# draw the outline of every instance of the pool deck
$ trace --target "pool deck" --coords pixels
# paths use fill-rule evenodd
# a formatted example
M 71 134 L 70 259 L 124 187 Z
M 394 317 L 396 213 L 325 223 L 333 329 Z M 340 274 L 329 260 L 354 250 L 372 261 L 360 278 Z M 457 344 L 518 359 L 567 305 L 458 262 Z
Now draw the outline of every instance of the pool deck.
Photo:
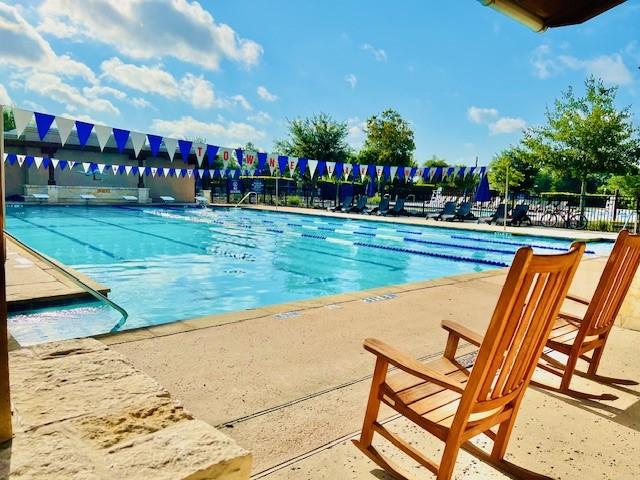
M 401 286 L 396 286 L 211 317 L 100 338 L 112 349 L 125 355 L 135 366 L 160 382 L 196 416 L 221 429 L 254 455 L 253 478 L 282 479 L 390 479 L 349 443 L 359 432 L 374 362 L 373 357 L 362 349 L 362 339 L 375 336 L 424 361 L 442 353 L 446 338 L 438 323 L 443 319 L 454 319 L 480 332 L 485 330 L 507 271 L 503 269 Z M 565 479 L 597 478 L 631 479 L 640 477 L 640 386 L 612 388 L 577 378 L 573 387 L 584 391 L 615 393 L 620 399 L 613 401 L 578 401 L 532 388 L 527 393 L 507 454 L 507 460 L 542 474 Z M 640 364 L 636 358 L 640 332 L 614 327 L 600 374 L 640 380 Z M 455 479 L 492 479 L 509 478 L 463 452 L 459 455 Z M 590 295 L 604 266 L 604 258 L 592 258 L 582 261 L 572 291 L 580 295 Z M 387 409 L 381 414 L 414 444 L 436 455 L 437 444 L 401 419 L 394 419 Z M 431 478 L 427 472 L 416 472 L 419 478 Z M 460 353 L 470 351 L 466 345 Z
M 63 274 L 13 241 L 10 237 L 6 237 L 7 247 L 6 277 L 7 281 L 7 301 L 9 310 L 16 310 L 25 306 L 39 303 L 43 304 L 60 301 L 80 299 L 93 297 Z M 78 272 L 53 260 L 50 261 L 102 294 L 107 295 L 110 290 L 107 286 L 98 283 Z

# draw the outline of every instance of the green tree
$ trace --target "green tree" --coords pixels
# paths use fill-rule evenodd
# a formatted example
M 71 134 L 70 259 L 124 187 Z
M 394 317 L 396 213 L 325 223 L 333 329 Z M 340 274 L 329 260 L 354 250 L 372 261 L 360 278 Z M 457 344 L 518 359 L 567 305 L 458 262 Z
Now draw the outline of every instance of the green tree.
M 488 165 L 488 172 L 490 185 L 492 189 L 499 190 L 504 196 L 507 179 L 507 169 L 508 173 L 509 191 L 515 191 L 520 190 L 520 187 L 525 179 L 525 174 L 518 168 L 523 159 L 521 153 L 517 148 L 511 147 L 498 154 Z
M 400 114 L 394 110 L 388 108 L 379 115 L 374 115 L 369 118 L 365 127 L 366 139 L 363 147 L 358 156 L 358 162 L 365 163 L 405 166 L 413 166 L 413 153 L 415 149 L 414 134 L 408 122 L 402 118 Z
M 350 148 L 346 140 L 348 133 L 348 127 L 346 122 L 338 122 L 334 120 L 327 114 L 322 113 L 307 118 L 288 121 L 288 138 L 275 142 L 275 151 L 281 154 L 320 160 L 343 162 L 349 158 Z
M 617 190 L 619 191 L 621 195 L 626 196 L 640 197 L 640 176 L 637 171 L 632 175 L 627 175 L 613 176 L 608 180 L 606 185 L 609 192 Z
M 4 107 L 3 111 L 4 127 L 4 131 L 9 131 L 15 129 L 15 123 L 12 111 Z
M 631 112 L 629 107 L 620 110 L 615 107 L 617 87 L 605 87 L 602 81 L 590 76 L 585 82 L 586 91 L 583 97 L 577 96 L 571 87 L 562 94 L 562 98 L 555 101 L 554 107 L 546 111 L 547 125 L 526 130 L 523 142 L 530 153 L 544 165 L 557 172 L 564 172 L 579 180 L 581 193 L 580 206 L 584 209 L 588 180 L 590 176 L 611 173 L 623 174 L 633 167 L 640 153 L 640 141 L 637 137 L 637 131 L 633 125 Z
M 448 167 L 449 163 L 443 158 L 439 157 L 434 154 L 431 158 L 427 159 L 423 164 L 424 167 Z

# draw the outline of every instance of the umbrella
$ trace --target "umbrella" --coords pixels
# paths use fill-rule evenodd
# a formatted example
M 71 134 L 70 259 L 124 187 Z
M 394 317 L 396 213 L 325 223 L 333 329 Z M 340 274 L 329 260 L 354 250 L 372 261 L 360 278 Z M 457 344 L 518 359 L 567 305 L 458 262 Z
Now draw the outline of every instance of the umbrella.
M 491 199 L 490 187 L 489 186 L 488 177 L 485 173 L 481 178 L 480 182 L 477 188 L 475 195 L 475 202 L 483 202 L 490 201 Z

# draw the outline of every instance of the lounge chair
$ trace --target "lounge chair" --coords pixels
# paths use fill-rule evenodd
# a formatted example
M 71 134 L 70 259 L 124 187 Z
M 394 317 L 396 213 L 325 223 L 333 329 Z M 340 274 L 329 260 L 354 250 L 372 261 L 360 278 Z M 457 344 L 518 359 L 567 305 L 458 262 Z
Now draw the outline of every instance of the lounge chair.
M 426 220 L 427 219 L 441 220 L 443 215 L 451 215 L 455 213 L 456 209 L 456 202 L 452 201 L 447 201 L 444 205 L 440 212 L 431 213 L 426 216 Z
M 351 196 L 346 196 L 343 201 L 341 205 L 338 205 L 330 211 L 337 212 L 341 211 L 346 212 L 350 208 L 353 201 L 353 197 Z
M 123 195 L 122 198 L 124 200 L 127 202 L 133 203 L 137 203 L 138 202 L 138 198 L 137 196 L 129 195 Z
M 529 225 L 533 225 L 531 219 L 528 215 L 529 205 L 525 204 L 520 204 L 515 206 L 512 212 L 511 219 L 510 217 L 509 222 L 512 226 L 521 225 L 525 222 Z M 500 218 L 497 222 L 500 223 Z
M 356 205 L 355 205 L 351 207 L 347 210 L 346 211 L 351 213 L 363 213 L 367 208 L 366 204 L 368 199 L 366 195 L 361 195 L 358 199 Z
M 442 220 L 451 221 L 459 220 L 461 221 L 468 220 L 472 220 L 476 217 L 471 213 L 472 205 L 470 202 L 463 202 L 453 214 L 446 215 L 442 215 Z
M 353 443 L 372 460 L 396 478 L 413 478 L 385 458 L 371 443 L 376 432 L 414 460 L 435 474 L 438 480 L 451 479 L 460 446 L 484 461 L 518 478 L 526 478 L 522 468 L 503 460 L 520 405 L 551 328 L 564 299 L 585 247 L 584 243 L 575 243 L 570 252 L 552 256 L 534 254 L 530 248 L 521 248 L 516 254 L 484 338 L 456 322 L 444 321 L 441 326 L 450 333 L 443 357 L 425 364 L 376 339 L 366 339 L 363 347 L 377 357 L 360 439 Z M 440 465 L 428 458 L 377 420 L 381 402 L 445 443 Z M 480 347 L 472 371 L 464 367 L 455 357 L 460 339 Z M 469 440 L 482 432 L 494 441 L 490 454 L 472 444 Z M 389 366 L 395 367 L 401 371 L 388 374 Z
M 31 196 L 41 204 L 45 201 L 48 201 L 50 197 L 48 196 L 50 195 L 46 194 L 35 193 Z
M 479 222 L 477 223 L 484 222 L 490 224 L 497 221 L 500 218 L 504 219 L 505 215 L 505 208 L 506 208 L 504 203 L 500 203 L 502 204 L 499 204 L 496 210 L 491 216 L 485 217 L 480 217 L 477 221 Z
M 88 205 L 91 200 L 95 200 L 96 198 L 96 196 L 92 194 L 82 194 L 81 193 L 80 198 L 85 201 L 87 205 Z
M 394 204 L 393 208 L 388 209 L 386 213 L 384 215 L 398 216 L 407 214 L 406 210 L 404 209 L 405 199 L 398 199 Z
M 159 198 L 164 204 L 171 203 L 175 202 L 175 198 L 171 196 L 160 196 Z
M 389 209 L 389 199 L 385 197 L 381 199 L 378 206 L 373 209 L 370 213 L 373 214 L 384 215 Z
M 571 294 L 567 296 L 567 300 L 587 307 L 584 315 L 577 315 L 561 312 L 558 317 L 545 347 L 556 353 L 546 351 L 539 363 L 539 367 L 561 378 L 559 389 L 536 381 L 537 386 L 579 398 L 602 399 L 615 399 L 612 395 L 592 395 L 574 391 L 569 388 L 574 374 L 605 384 L 637 385 L 637 382 L 599 376 L 597 372 L 610 332 L 640 263 L 640 235 L 632 235 L 626 230 L 622 230 L 619 234 L 591 300 L 581 298 Z M 576 367 L 579 359 L 585 361 L 588 367 L 586 372 L 577 371 Z M 566 359 L 566 363 L 562 363 L 556 358 L 557 354 Z

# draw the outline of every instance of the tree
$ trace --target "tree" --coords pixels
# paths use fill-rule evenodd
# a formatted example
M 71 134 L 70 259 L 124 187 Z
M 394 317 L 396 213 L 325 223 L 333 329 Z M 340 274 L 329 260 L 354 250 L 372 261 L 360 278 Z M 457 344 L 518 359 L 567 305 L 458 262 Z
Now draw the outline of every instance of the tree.
M 327 114 L 322 113 L 307 118 L 288 121 L 288 138 L 275 142 L 275 150 L 280 154 L 321 160 L 343 162 L 349 158 L 350 148 L 346 140 L 348 133 L 348 127 L 346 122 L 338 122 L 334 120 Z
M 413 153 L 415 149 L 414 134 L 408 122 L 402 118 L 400 114 L 394 110 L 388 108 L 379 115 L 373 115 L 367 121 L 365 132 L 367 136 L 363 147 L 358 157 L 359 163 L 367 163 L 404 166 L 413 166 Z
M 580 208 L 584 209 L 588 178 L 593 175 L 612 173 L 625 173 L 634 166 L 640 153 L 640 141 L 637 137 L 637 131 L 633 125 L 631 112 L 629 106 L 619 111 L 615 105 L 617 87 L 605 87 L 602 81 L 590 76 L 585 82 L 586 91 L 584 97 L 577 97 L 571 87 L 562 94 L 562 98 L 556 100 L 553 109 L 546 109 L 547 125 L 526 130 L 523 143 L 529 151 L 545 165 L 558 172 L 566 172 L 580 181 L 581 189 Z
M 505 193 L 507 178 L 507 169 L 508 175 L 509 189 L 518 190 L 522 183 L 525 179 L 525 175 L 518 167 L 522 161 L 521 151 L 516 148 L 512 147 L 498 154 L 488 165 L 488 173 L 491 188 L 498 190 L 503 194 Z
M 622 196 L 627 196 L 640 197 L 640 176 L 637 171 L 634 175 L 614 176 L 609 179 L 606 185 L 609 191 L 613 191 L 618 190 Z
M 449 165 L 446 159 L 439 157 L 434 154 L 434 155 L 423 163 L 424 168 L 425 167 L 448 167 Z
M 15 123 L 14 119 L 13 112 L 9 110 L 6 108 L 4 108 L 3 111 L 4 127 L 4 131 L 9 131 L 15 129 Z

